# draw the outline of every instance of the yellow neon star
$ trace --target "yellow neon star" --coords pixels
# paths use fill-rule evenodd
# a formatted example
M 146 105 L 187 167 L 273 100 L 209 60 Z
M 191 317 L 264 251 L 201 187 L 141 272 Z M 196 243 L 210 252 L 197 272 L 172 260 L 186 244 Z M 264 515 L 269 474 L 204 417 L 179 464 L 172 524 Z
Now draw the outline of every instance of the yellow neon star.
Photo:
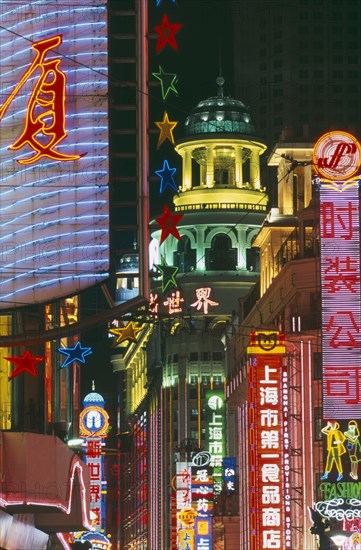
M 163 118 L 163 121 L 154 122 L 158 128 L 159 128 L 160 132 L 158 140 L 157 149 L 161 146 L 163 142 L 167 139 L 174 145 L 174 141 L 173 130 L 177 125 L 179 121 L 169 121 L 168 115 L 165 110 Z
M 127 340 L 130 342 L 137 342 L 136 334 L 142 330 L 144 329 L 135 327 L 133 321 L 130 321 L 126 326 L 122 328 L 110 329 L 109 332 L 117 336 L 116 342 L 115 343 L 117 344 Z

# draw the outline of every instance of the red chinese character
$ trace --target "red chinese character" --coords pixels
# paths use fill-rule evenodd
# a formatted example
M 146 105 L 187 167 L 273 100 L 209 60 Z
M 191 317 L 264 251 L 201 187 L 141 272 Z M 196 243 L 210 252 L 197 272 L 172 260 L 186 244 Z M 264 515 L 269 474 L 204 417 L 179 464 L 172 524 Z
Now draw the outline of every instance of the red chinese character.
M 324 396 L 328 398 L 342 398 L 337 400 L 344 404 L 360 404 L 360 378 L 359 367 L 353 366 L 341 367 L 325 366 L 323 370 L 324 387 Z
M 360 347 L 359 343 L 351 331 L 353 328 L 355 333 L 359 334 L 360 328 L 356 322 L 352 311 L 337 311 L 334 315 L 330 315 L 328 323 L 326 327 L 326 331 L 329 332 L 337 327 L 333 334 L 329 345 L 334 348 L 343 347 L 347 347 L 356 348 Z M 337 322 L 335 319 L 336 316 Z
M 329 265 L 325 270 L 324 285 L 330 294 L 342 290 L 342 286 L 343 286 L 352 293 L 356 293 L 357 289 L 356 286 L 359 282 L 359 277 L 357 273 L 357 261 L 349 256 L 343 259 L 337 256 L 333 259 L 326 256 L 326 261 Z M 326 275 L 334 270 L 335 274 Z
M 181 302 L 184 302 L 184 299 L 182 298 L 179 290 L 172 292 L 171 296 L 168 296 L 167 301 L 164 302 L 164 305 L 168 305 L 168 312 L 169 314 L 181 312 L 182 311 Z
M 87 457 L 92 458 L 99 458 L 101 455 L 101 441 L 94 440 L 88 439 L 86 453 Z
M 101 491 L 100 485 L 91 485 L 90 488 L 90 492 L 91 502 L 95 502 L 99 501 L 101 497 L 101 494 L 100 489 Z
M 35 155 L 17 160 L 21 164 L 30 164 L 45 156 L 56 160 L 67 161 L 79 159 L 82 155 L 66 155 L 53 149 L 68 135 L 65 129 L 65 116 L 66 76 L 59 68 L 61 60 L 55 57 L 45 62 L 46 53 L 62 44 L 62 36 L 58 35 L 33 43 L 32 47 L 37 55 L 14 89 L 0 108 L 0 120 L 24 84 L 38 68 L 40 73 L 28 103 L 25 125 L 22 135 L 8 148 L 16 150 L 28 145 L 35 151 Z
M 148 310 L 151 316 L 152 316 L 156 319 L 158 319 L 158 313 L 159 307 L 158 294 L 153 295 L 151 292 L 150 296 L 148 308 Z
M 87 463 L 87 464 L 90 470 L 90 480 L 99 480 L 100 478 L 100 463 L 88 462 Z
M 353 226 L 352 213 L 357 211 L 357 207 L 353 207 L 352 202 L 348 202 L 348 207 L 335 207 L 334 202 L 324 202 L 321 204 L 322 232 L 322 237 L 326 239 L 329 238 L 335 238 L 337 224 L 344 233 L 340 232 L 338 236 L 346 240 L 351 240 L 353 236 Z
M 207 287 L 203 288 L 196 289 L 196 291 L 197 301 L 191 304 L 192 307 L 197 307 L 197 311 L 203 308 L 204 314 L 208 314 L 208 307 L 209 305 L 213 306 L 217 306 L 220 304 L 217 302 L 213 301 L 209 299 L 211 288 Z

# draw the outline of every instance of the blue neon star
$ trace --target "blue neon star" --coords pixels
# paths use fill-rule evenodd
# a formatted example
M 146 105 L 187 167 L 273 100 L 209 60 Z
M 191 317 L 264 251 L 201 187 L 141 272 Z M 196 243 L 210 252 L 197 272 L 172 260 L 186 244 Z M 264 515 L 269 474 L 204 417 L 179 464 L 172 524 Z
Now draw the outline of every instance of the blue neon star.
M 162 0 L 156 0 L 156 7 L 159 7 L 160 3 L 161 5 Z M 174 4 L 175 4 L 176 0 L 169 0 Z
M 160 189 L 160 194 L 162 194 L 167 186 L 171 187 L 178 194 L 178 190 L 175 182 L 173 177 L 177 169 L 175 168 L 170 168 L 167 160 L 164 160 L 162 170 L 156 170 L 155 173 L 161 178 Z
M 59 352 L 67 356 L 67 357 L 61 366 L 61 368 L 64 368 L 75 361 L 78 361 L 85 364 L 85 356 L 93 353 L 92 348 L 90 347 L 82 347 L 79 341 L 75 346 L 71 348 L 58 348 Z

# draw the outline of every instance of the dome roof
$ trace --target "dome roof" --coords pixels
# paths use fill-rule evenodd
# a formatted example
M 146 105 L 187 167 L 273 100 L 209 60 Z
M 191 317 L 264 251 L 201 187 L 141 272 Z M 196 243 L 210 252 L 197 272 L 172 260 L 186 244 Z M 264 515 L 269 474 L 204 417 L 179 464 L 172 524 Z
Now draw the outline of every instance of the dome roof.
M 83 404 L 97 404 L 103 406 L 105 402 L 104 399 L 99 393 L 95 392 L 90 392 L 92 393 L 87 394 L 83 401 Z
M 203 134 L 228 133 L 251 135 L 255 135 L 255 128 L 251 121 L 249 109 L 244 103 L 229 96 L 223 97 L 223 88 L 224 80 L 221 76 L 217 78 L 218 90 L 218 95 L 201 101 L 196 106 L 186 120 L 184 129 L 186 136 Z

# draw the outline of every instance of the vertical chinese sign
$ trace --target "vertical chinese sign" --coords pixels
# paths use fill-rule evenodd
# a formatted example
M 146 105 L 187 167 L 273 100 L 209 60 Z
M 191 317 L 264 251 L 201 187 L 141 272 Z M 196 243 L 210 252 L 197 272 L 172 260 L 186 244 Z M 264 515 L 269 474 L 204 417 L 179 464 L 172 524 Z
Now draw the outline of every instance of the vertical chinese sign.
M 92 525 L 95 531 L 106 530 L 105 500 L 106 492 L 106 480 L 104 474 L 104 454 L 102 453 L 103 439 L 108 436 L 109 426 L 109 417 L 104 408 L 104 399 L 97 393 L 91 392 L 84 399 L 84 408 L 80 415 L 80 436 L 84 438 L 83 448 L 85 460 L 90 472 L 90 508 Z
M 247 350 L 249 356 L 248 377 L 248 413 L 250 504 L 250 550 L 282 549 L 283 550 L 292 548 L 290 518 L 289 450 L 288 417 L 288 396 L 287 373 L 283 364 L 282 358 L 285 353 L 284 334 L 276 332 L 264 331 L 252 333 L 250 343 Z
M 318 181 L 320 192 L 321 279 L 322 307 L 323 400 L 323 418 L 327 420 L 361 418 L 360 363 L 361 359 L 360 346 L 361 342 L 360 283 L 359 172 L 360 167 L 361 151 L 360 144 L 353 135 L 340 131 L 336 131 L 323 135 L 317 142 L 314 149 L 313 162 L 314 168 L 319 176 Z
M 1 4 L 0 23 L 0 80 L 1 86 L 0 111 L 1 187 L 0 191 L 1 215 L 0 240 L 0 308 L 49 301 L 81 290 L 105 279 L 109 268 L 108 147 L 108 108 L 107 9 L 105 0 L 76 0 L 65 4 L 59 0 L 16 1 L 3 0 Z
M 223 479 L 223 458 L 225 454 L 225 410 L 224 395 L 222 391 L 211 390 L 207 392 L 205 397 L 206 411 L 206 437 L 205 446 L 212 456 L 211 464 L 214 466 L 214 492 L 216 495 L 220 493 L 222 489 Z

